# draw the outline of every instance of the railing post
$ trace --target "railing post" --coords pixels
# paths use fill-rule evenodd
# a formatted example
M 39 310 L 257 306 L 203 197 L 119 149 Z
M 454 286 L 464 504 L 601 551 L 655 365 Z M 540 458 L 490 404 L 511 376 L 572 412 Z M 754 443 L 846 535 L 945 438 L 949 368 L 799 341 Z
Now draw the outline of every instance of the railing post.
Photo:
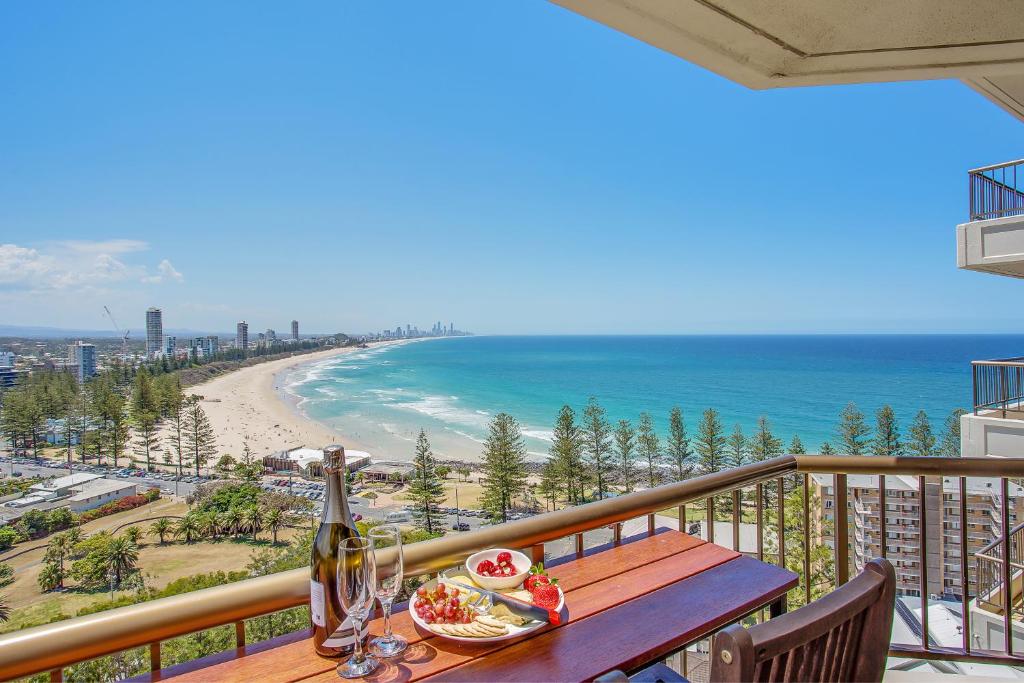
M 777 518 L 778 524 L 778 560 L 777 564 L 781 567 L 785 568 L 785 495 L 784 478 L 780 477 L 777 480 L 777 496 L 778 514 Z
M 678 516 L 678 530 L 683 533 L 687 533 L 687 515 L 686 504 L 678 506 L 677 510 Z
M 764 556 L 763 521 L 763 483 L 756 483 L 756 518 L 757 540 L 757 555 L 759 561 L 763 561 Z
M 541 542 L 540 544 L 536 544 L 530 547 L 531 560 L 533 564 L 541 563 L 544 561 L 545 549 L 545 545 Z M 616 524 L 614 528 L 615 530 L 615 541 L 617 542 L 621 540 L 621 524 Z
M 803 476 L 803 528 L 804 560 L 803 564 L 805 589 L 805 604 L 810 604 L 811 600 L 811 569 L 810 558 L 811 548 L 810 525 L 810 475 L 805 473 Z
M 159 641 L 150 644 L 150 668 L 151 672 L 158 672 L 162 668 L 161 661 L 161 645 Z
M 919 556 L 920 568 L 919 575 L 922 611 L 921 616 L 921 624 L 922 632 L 921 641 L 922 649 L 927 651 L 930 647 L 929 640 L 929 621 L 928 617 L 929 605 L 928 580 L 928 544 L 927 540 L 928 534 L 927 524 L 926 479 L 923 475 L 918 477 L 919 493 Z
M 967 494 L 966 477 L 960 477 L 959 485 L 960 541 L 962 588 L 961 604 L 962 608 L 962 639 L 964 651 L 969 654 L 971 650 L 969 598 L 969 574 L 967 524 Z
M 584 537 L 582 533 L 577 533 L 575 536 L 575 551 L 577 556 L 581 558 L 584 554 Z
M 653 536 L 655 533 L 656 525 L 656 521 L 655 514 L 652 513 L 647 515 L 648 536 Z
M 879 483 L 879 507 L 880 529 L 879 533 L 880 553 L 881 557 L 885 560 L 887 553 L 887 507 L 886 494 L 885 475 L 879 475 L 878 479 Z
M 848 527 L 847 490 L 847 474 L 839 473 L 834 476 L 835 490 L 835 500 L 836 508 L 834 516 L 834 548 L 836 579 L 837 587 L 847 583 L 849 574 L 848 557 Z
M 49 671 L 49 679 L 51 683 L 61 683 L 63 680 L 62 669 L 57 669 Z
M 706 512 L 707 536 L 706 540 L 710 543 L 714 543 L 715 533 L 715 514 L 714 497 L 708 497 L 705 502 Z
M 240 648 L 244 647 L 246 643 L 245 630 L 245 623 L 243 620 L 235 621 L 235 631 L 236 647 Z
M 1001 508 L 1003 555 L 1003 588 L 1005 597 L 1003 610 L 1004 615 L 1005 651 L 1007 656 L 1013 656 L 1012 606 L 1013 602 L 1012 587 L 1012 575 L 1010 561 L 1010 542 L 1009 495 L 1008 478 L 1001 477 Z
M 740 546 L 740 533 L 741 505 L 742 498 L 738 489 L 732 492 L 733 514 L 733 526 L 732 530 L 733 542 L 733 549 L 737 552 L 742 552 Z

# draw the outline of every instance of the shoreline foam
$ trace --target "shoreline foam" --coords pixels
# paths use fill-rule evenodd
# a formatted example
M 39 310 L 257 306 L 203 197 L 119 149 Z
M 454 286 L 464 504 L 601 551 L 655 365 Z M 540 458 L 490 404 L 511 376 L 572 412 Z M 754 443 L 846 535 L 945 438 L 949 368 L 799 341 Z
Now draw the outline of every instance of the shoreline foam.
M 278 394 L 278 375 L 306 363 L 318 362 L 361 350 L 357 347 L 343 347 L 267 362 L 241 369 L 189 388 L 186 392 L 203 395 L 202 405 L 216 434 L 219 454 L 228 454 L 237 459 L 242 459 L 244 446 L 248 445 L 255 459 L 284 450 L 301 446 L 320 448 L 331 443 L 340 443 L 351 449 L 364 450 L 358 443 L 328 426 L 307 417 Z

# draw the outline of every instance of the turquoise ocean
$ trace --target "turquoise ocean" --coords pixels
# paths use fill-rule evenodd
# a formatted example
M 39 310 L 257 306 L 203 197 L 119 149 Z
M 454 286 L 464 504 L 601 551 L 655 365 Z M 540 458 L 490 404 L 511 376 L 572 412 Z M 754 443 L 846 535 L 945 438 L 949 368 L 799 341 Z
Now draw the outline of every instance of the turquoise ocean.
M 282 378 L 281 385 L 300 412 L 335 429 L 380 458 L 406 460 L 412 457 L 413 441 L 421 428 L 427 431 L 435 452 L 442 457 L 479 457 L 490 417 L 504 410 L 520 420 L 531 455 L 540 459 L 548 452 L 551 428 L 559 408 L 566 403 L 581 411 L 590 396 L 596 396 L 612 420 L 636 420 L 641 410 L 651 412 L 660 433 L 665 434 L 671 406 L 680 405 L 692 435 L 704 408 L 717 408 L 728 431 L 737 423 L 749 435 L 761 414 L 768 418 L 775 433 L 787 442 L 797 433 L 812 453 L 826 440 L 834 442 L 839 411 L 852 400 L 873 424 L 874 412 L 885 403 L 893 406 L 904 433 L 918 410 L 926 410 L 937 433 L 954 408 L 971 409 L 971 360 L 1023 355 L 1024 335 L 828 335 L 824 336 L 487 336 L 435 339 L 375 347 L 297 367 Z

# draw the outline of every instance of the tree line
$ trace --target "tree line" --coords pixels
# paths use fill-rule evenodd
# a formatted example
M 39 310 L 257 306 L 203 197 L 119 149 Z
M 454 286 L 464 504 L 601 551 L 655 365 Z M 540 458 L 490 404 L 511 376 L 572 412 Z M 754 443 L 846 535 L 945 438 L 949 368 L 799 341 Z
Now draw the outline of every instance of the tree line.
M 63 371 L 37 372 L 3 394 L 0 410 L 0 430 L 16 450 L 31 450 L 36 458 L 44 446 L 48 420 L 54 420 L 59 427 L 58 440 L 64 444 L 69 465 L 76 453 L 83 463 L 92 458 L 98 463 L 112 462 L 117 467 L 127 455 L 132 464 L 143 465 L 151 471 L 160 453 L 164 464 L 174 466 L 179 474 L 187 468 L 194 468 L 196 475 L 217 453 L 216 439 L 211 425 L 201 405 L 202 396 L 186 395 L 177 374 L 163 374 L 155 377 L 142 365 L 128 378 L 120 368 L 104 372 L 80 384 L 72 373 Z M 158 436 L 162 427 L 163 443 Z
M 537 492 L 551 509 L 559 504 L 576 505 L 622 493 L 767 460 L 785 453 L 806 454 L 800 436 L 793 434 L 788 447 L 773 431 L 767 416 L 759 417 L 753 433 L 747 436 L 738 423 L 728 432 L 717 409 L 703 410 L 695 434 L 689 434 L 682 409 L 674 406 L 669 412 L 667 434 L 660 436 L 651 413 L 641 412 L 635 423 L 625 418 L 614 422 L 593 396 L 579 414 L 569 405 L 562 406 L 555 420 L 548 460 L 543 466 Z M 887 404 L 877 410 L 873 430 L 858 407 L 851 402 L 841 411 L 835 435 L 835 444 L 824 442 L 820 454 L 896 456 L 902 455 L 960 457 L 960 417 L 965 411 L 957 409 L 948 416 L 940 434 L 936 434 L 925 411 L 917 412 L 904 438 L 894 410 Z M 515 501 L 526 493 L 528 476 L 527 449 L 520 424 L 512 415 L 502 412 L 492 418 L 483 450 L 483 506 L 495 521 L 506 521 Z M 414 516 L 423 528 L 434 529 L 441 523 L 437 509 L 445 498 L 426 434 L 421 429 L 413 462 L 415 474 L 410 484 Z M 722 500 L 723 509 L 730 507 L 732 501 Z

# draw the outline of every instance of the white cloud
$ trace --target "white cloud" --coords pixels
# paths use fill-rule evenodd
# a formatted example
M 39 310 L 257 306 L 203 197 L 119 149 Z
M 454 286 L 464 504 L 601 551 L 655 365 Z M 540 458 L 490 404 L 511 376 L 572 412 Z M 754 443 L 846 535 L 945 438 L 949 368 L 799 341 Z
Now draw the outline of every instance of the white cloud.
M 128 262 L 124 255 L 147 250 L 147 243 L 136 240 L 114 239 L 113 240 L 52 242 L 35 248 L 9 244 L 0 244 L 0 290 L 42 292 L 74 288 L 93 289 L 131 280 L 156 283 L 183 281 L 183 277 L 166 258 L 161 261 L 155 274 L 151 274 L 145 265 Z
M 182 274 L 176 270 L 169 260 L 163 259 L 158 266 L 158 274 L 143 276 L 142 281 L 148 283 L 158 284 L 171 281 L 176 282 L 183 282 L 184 278 Z

